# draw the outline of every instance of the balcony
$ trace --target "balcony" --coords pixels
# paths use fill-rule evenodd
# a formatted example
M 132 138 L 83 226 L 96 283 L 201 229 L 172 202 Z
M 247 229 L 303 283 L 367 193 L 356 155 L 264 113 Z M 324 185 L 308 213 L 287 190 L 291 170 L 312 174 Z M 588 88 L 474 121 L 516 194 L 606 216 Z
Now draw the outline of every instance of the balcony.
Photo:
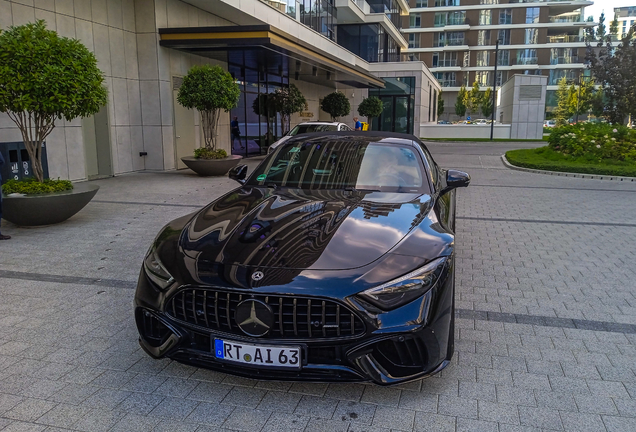
M 440 40 L 434 40 L 433 45 L 435 47 L 453 47 L 466 46 L 465 40 L 463 37 L 462 39 Z
M 558 35 L 556 36 L 548 36 L 547 39 L 547 43 L 568 43 L 585 42 L 585 38 L 577 35 Z
M 550 62 L 551 65 L 563 65 L 576 64 L 585 63 L 585 57 L 571 56 L 569 57 L 562 57 L 552 58 Z
M 580 23 L 585 22 L 581 17 L 580 15 L 572 15 L 570 16 L 553 16 L 549 17 L 549 22 L 554 23 Z
M 514 63 L 514 65 L 537 65 L 538 63 L 538 57 L 518 57 Z
M 440 68 L 459 67 L 457 59 L 444 59 L 442 60 L 438 60 L 437 63 L 433 63 L 433 68 Z

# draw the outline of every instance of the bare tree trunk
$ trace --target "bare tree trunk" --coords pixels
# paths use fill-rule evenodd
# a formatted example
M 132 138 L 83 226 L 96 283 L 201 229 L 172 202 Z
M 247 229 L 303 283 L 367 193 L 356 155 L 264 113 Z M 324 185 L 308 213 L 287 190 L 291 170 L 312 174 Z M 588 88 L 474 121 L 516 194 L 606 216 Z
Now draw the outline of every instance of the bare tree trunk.
M 219 109 L 211 110 L 201 111 L 201 118 L 203 130 L 204 139 L 205 147 L 212 150 L 216 150 L 217 127 L 219 116 Z
M 42 182 L 44 175 L 42 165 L 42 144 L 46 138 L 51 132 L 55 126 L 54 124 L 55 116 L 44 116 L 37 113 L 25 112 L 13 112 L 9 111 L 7 113 L 11 119 L 17 125 L 21 132 L 24 144 L 30 159 L 34 176 L 38 182 Z

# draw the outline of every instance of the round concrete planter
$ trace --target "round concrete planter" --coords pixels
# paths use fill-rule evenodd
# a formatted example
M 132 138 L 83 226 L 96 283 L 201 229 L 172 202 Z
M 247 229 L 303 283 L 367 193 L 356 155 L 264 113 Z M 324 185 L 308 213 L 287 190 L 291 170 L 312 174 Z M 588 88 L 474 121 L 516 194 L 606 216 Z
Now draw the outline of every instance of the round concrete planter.
M 231 155 L 222 159 L 197 159 L 193 157 L 182 157 L 181 159 L 186 166 L 200 176 L 224 176 L 232 168 L 238 164 L 242 157 L 238 155 Z
M 16 196 L 3 196 L 3 218 L 19 226 L 35 226 L 56 224 L 64 221 L 73 216 L 88 204 L 98 191 L 99 186 L 85 183 L 74 184 L 74 189 L 70 191 L 57 192 L 48 194 L 43 194 Z

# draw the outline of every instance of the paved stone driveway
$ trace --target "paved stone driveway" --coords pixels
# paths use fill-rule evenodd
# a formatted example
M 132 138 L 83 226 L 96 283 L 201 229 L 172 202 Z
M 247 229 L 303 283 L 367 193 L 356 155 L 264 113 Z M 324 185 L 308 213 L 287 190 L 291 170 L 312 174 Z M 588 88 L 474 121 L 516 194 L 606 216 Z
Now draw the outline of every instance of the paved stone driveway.
M 158 229 L 169 220 L 192 211 L 235 186 L 229 179 L 203 179 L 181 173 L 141 173 L 100 181 L 102 188 L 94 201 L 77 216 L 62 225 L 33 229 L 3 228 L 15 238 L 0 245 L 0 431 L 215 431 L 219 430 L 274 431 L 530 431 L 547 430 L 636 432 L 636 184 L 556 177 L 506 170 L 498 160 L 503 145 L 431 144 L 432 151 L 441 166 L 463 168 L 471 173 L 474 184 L 458 193 L 457 343 L 452 365 L 436 377 L 389 389 L 367 384 L 309 384 L 254 381 L 149 358 L 138 348 L 132 314 L 133 288 L 145 250 Z

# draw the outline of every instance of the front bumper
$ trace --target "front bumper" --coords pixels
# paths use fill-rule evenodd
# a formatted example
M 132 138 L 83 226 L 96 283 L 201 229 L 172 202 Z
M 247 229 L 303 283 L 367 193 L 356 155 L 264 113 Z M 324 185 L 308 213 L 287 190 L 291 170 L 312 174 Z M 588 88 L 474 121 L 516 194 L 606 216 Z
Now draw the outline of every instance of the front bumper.
M 364 322 L 365 332 L 354 337 L 308 338 L 293 339 L 275 338 L 258 338 L 207 329 L 176 320 L 164 311 L 169 295 L 165 295 L 154 288 L 142 271 L 135 299 L 135 316 L 140 336 L 140 346 L 153 358 L 169 357 L 180 362 L 236 375 L 259 379 L 332 382 L 371 381 L 381 385 L 389 385 L 424 377 L 438 372 L 448 364 L 453 354 L 452 315 L 454 290 L 452 270 L 431 290 L 419 299 L 390 312 L 371 313 L 355 302 L 349 305 Z M 298 369 L 279 369 L 224 362 L 215 358 L 213 346 L 215 338 L 265 346 L 270 345 L 278 346 L 291 345 L 302 347 L 302 367 Z

